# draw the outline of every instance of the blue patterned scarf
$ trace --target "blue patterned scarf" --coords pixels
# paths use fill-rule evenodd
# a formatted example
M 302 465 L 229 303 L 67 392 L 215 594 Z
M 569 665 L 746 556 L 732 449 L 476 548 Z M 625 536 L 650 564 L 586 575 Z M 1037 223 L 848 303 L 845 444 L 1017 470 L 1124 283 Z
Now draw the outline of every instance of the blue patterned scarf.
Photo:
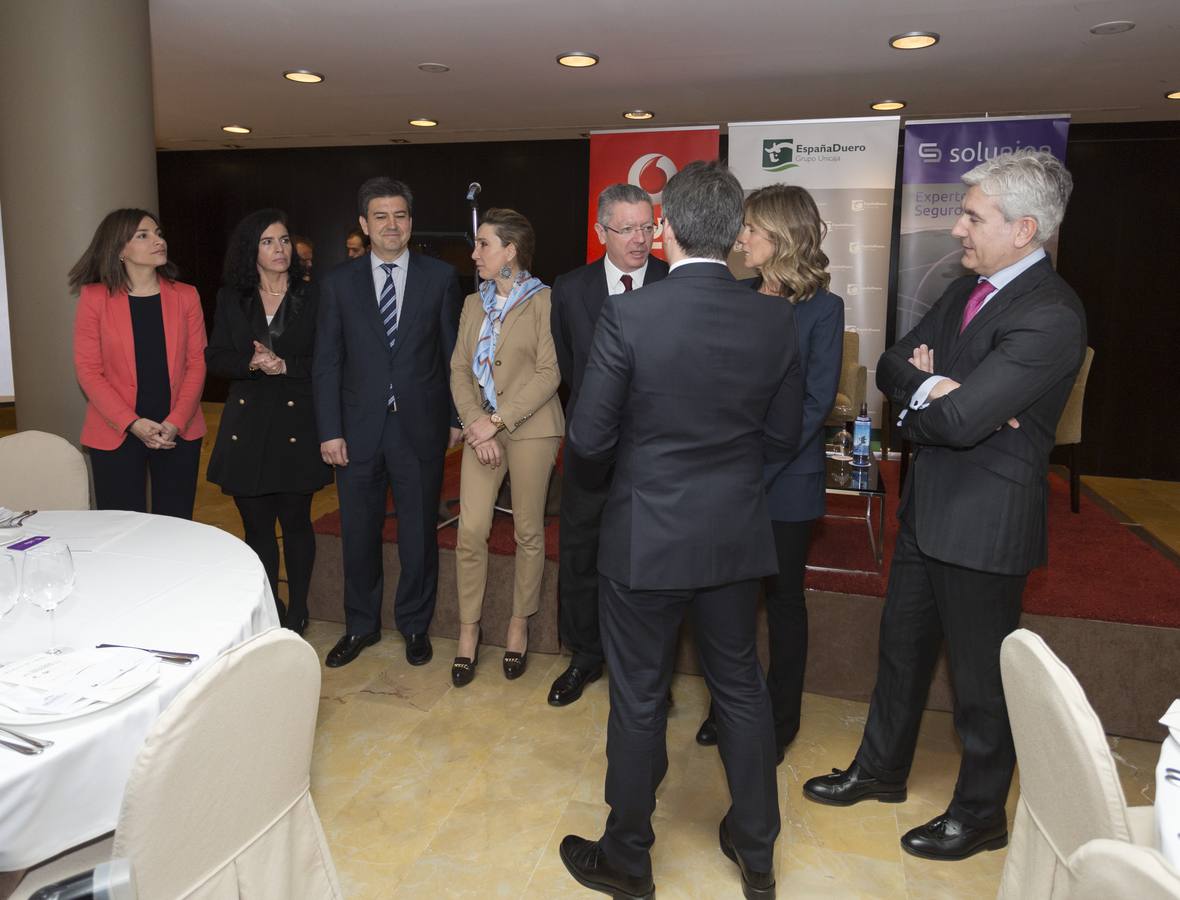
M 485 316 L 479 335 L 474 355 L 472 370 L 484 393 L 485 399 L 484 408 L 493 411 L 497 409 L 496 391 L 492 373 L 492 367 L 502 323 L 513 309 L 523 304 L 532 296 L 545 287 L 542 281 L 523 270 L 516 277 L 511 291 L 502 309 L 496 310 L 496 282 L 492 280 L 482 281 L 479 291 Z

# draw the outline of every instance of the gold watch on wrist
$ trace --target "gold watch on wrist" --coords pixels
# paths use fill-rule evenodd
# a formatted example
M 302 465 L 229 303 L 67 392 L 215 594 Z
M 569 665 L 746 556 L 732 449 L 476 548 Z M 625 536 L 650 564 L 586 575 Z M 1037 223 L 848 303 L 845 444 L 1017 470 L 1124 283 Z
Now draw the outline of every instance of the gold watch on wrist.
M 490 421 L 497 427 L 497 431 L 506 427 L 501 417 L 498 413 L 494 412 L 489 417 Z

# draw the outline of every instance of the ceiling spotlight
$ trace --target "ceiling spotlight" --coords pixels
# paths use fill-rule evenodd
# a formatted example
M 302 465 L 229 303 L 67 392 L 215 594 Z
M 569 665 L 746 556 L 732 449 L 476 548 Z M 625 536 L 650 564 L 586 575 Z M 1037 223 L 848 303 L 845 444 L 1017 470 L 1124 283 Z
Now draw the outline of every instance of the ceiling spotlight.
M 429 62 L 418 64 L 417 68 L 421 71 L 428 73 L 437 74 L 444 73 L 450 71 L 450 67 L 446 64 Z
M 935 32 L 917 31 L 912 31 L 892 36 L 889 40 L 889 44 L 896 49 L 906 50 L 921 49 L 929 47 L 939 42 L 941 36 Z
M 1176 90 L 1174 91 L 1168 92 L 1165 96 L 1166 99 L 1173 100 L 1180 100 L 1180 90 Z
M 237 134 L 242 135 L 251 133 L 252 129 L 246 126 L 234 124 L 221 126 L 223 131 L 232 134 Z
M 1135 27 L 1135 23 L 1127 20 L 1117 20 L 1098 24 L 1089 29 L 1090 33 L 1100 36 L 1104 36 L 1118 34 L 1127 32 L 1131 30 Z
M 871 109 L 879 111 L 893 111 L 905 108 L 907 104 L 906 101 L 898 100 L 879 100 L 871 104 Z
M 422 116 L 408 120 L 408 122 L 411 126 L 428 128 L 437 126 L 439 124 L 437 120 L 429 117 Z
M 652 111 L 636 109 L 627 111 L 622 114 L 624 118 L 631 120 L 638 120 L 640 121 L 653 119 L 654 115 Z
M 582 51 L 570 51 L 557 56 L 556 60 L 560 65 L 573 68 L 582 68 L 591 67 L 599 63 L 599 57 L 595 54 Z
M 305 69 L 295 69 L 283 71 L 283 78 L 293 82 L 305 84 L 317 84 L 322 82 L 326 79 L 323 74 Z

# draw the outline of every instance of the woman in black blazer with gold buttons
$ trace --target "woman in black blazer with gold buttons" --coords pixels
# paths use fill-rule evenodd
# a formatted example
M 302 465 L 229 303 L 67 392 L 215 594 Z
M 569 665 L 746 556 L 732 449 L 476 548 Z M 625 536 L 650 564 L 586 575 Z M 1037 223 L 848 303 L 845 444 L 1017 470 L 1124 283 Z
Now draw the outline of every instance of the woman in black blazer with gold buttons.
M 316 549 L 309 510 L 313 493 L 332 480 L 331 468 L 322 462 L 312 400 L 311 371 L 318 301 L 315 287 L 302 280 L 302 267 L 292 245 L 284 212 L 265 208 L 247 216 L 235 227 L 226 253 L 223 286 L 218 292 L 213 331 L 206 353 L 208 372 L 230 380 L 228 397 L 208 469 L 207 478 L 235 499 L 245 530 L 245 540 L 262 560 L 284 625 L 302 634 L 307 622 L 307 596 Z M 279 555 L 275 532 L 276 518 L 282 529 L 289 592 L 286 610 L 277 595 Z

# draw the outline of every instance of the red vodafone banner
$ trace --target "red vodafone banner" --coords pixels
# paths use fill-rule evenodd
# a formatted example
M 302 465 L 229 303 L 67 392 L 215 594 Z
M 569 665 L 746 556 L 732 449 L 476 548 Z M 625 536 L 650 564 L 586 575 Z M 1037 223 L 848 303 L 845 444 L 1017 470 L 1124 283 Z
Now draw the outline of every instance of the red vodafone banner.
M 605 252 L 594 230 L 599 192 L 609 185 L 624 182 L 640 186 L 651 195 L 657 223 L 661 215 L 661 196 L 664 185 L 682 167 L 695 160 L 717 160 L 719 153 L 719 126 L 695 126 L 685 128 L 594 131 L 590 132 L 589 203 L 587 241 L 587 263 L 598 258 Z M 653 246 L 653 254 L 663 259 L 662 226 L 657 225 Z

